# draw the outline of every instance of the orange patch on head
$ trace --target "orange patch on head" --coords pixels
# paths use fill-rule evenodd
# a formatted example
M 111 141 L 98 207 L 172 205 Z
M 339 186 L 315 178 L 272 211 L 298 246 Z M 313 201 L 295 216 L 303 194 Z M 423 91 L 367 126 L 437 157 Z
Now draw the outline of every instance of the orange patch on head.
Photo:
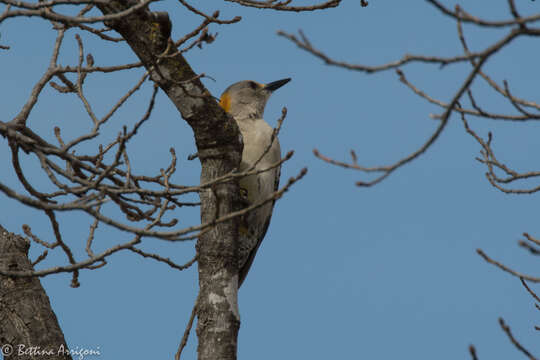
M 228 93 L 224 93 L 221 98 L 219 104 L 224 110 L 225 112 L 229 112 L 231 105 L 231 98 L 229 94 Z

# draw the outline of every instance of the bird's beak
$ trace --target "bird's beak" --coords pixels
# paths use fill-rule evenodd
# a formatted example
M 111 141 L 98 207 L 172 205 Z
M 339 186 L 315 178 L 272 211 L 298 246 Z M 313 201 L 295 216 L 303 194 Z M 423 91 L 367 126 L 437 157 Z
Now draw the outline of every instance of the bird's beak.
M 286 78 L 284 79 L 279 80 L 266 84 L 263 88 L 263 89 L 273 92 L 287 83 L 292 79 L 290 78 Z

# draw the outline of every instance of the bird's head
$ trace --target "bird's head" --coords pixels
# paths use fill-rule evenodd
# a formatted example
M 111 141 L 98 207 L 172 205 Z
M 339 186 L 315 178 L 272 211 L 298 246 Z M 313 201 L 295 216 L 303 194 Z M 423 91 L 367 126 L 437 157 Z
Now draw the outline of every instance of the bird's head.
M 263 118 L 264 110 L 267 101 L 273 92 L 287 83 L 292 79 L 287 78 L 266 84 L 262 84 L 249 80 L 241 81 L 233 84 L 226 89 L 221 96 L 219 105 L 227 112 L 236 118 Z

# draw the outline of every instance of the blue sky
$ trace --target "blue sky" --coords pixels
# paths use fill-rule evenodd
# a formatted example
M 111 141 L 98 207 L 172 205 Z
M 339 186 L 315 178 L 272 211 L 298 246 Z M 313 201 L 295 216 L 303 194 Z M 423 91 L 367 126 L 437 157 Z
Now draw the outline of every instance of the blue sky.
M 447 129 L 426 154 L 399 170 L 375 188 L 357 188 L 353 183 L 366 175 L 328 165 L 313 157 L 313 148 L 337 159 L 348 159 L 349 149 L 355 149 L 363 165 L 389 164 L 419 147 L 437 126 L 428 114 L 442 112 L 405 89 L 393 72 L 370 75 L 329 67 L 275 34 L 278 29 L 293 33 L 302 28 L 314 45 L 337 59 L 372 65 L 394 60 L 406 53 L 446 56 L 461 54 L 455 23 L 426 2 L 388 2 L 372 0 L 366 9 L 356 1 L 345 1 L 338 9 L 300 14 L 247 9 L 228 3 L 206 1 L 204 11 L 220 10 L 225 19 L 240 14 L 244 20 L 234 25 L 210 26 L 211 33 L 219 32 L 215 43 L 191 50 L 186 57 L 196 72 L 203 72 L 216 80 L 204 79 L 205 84 L 216 97 L 231 83 L 249 78 L 263 83 L 291 76 L 293 80 L 274 94 L 266 109 L 265 119 L 274 126 L 284 105 L 289 109 L 280 137 L 283 153 L 294 148 L 295 156 L 282 168 L 282 183 L 306 165 L 310 173 L 277 203 L 270 229 L 240 294 L 241 327 L 239 341 L 239 359 L 424 358 L 452 359 L 468 358 L 467 345 L 475 344 L 480 359 L 516 358 L 520 356 L 499 327 L 497 320 L 502 315 L 522 344 L 534 353 L 540 350 L 533 326 L 540 323 L 540 317 L 518 280 L 485 263 L 474 251 L 478 248 L 519 270 L 537 275 L 534 259 L 515 245 L 523 232 L 539 236 L 537 195 L 509 196 L 494 189 L 486 182 L 484 166 L 475 160 L 480 146 L 465 132 L 459 118 L 453 115 Z M 105 268 L 80 273 L 81 288 L 69 288 L 69 275 L 55 275 L 41 279 L 70 346 L 101 350 L 100 359 L 137 358 L 171 358 L 176 350 L 196 296 L 197 280 L 196 267 L 181 273 L 126 252 L 112 256 Z M 33 84 L 46 68 L 55 36 L 46 22 L 27 18 L 9 20 L 0 25 L 1 43 L 12 48 L 1 52 L 2 121 L 8 121 L 21 108 Z M 154 114 L 130 145 L 131 164 L 139 172 L 154 173 L 169 164 L 168 148 L 175 147 L 179 160 L 175 183 L 197 184 L 200 166 L 184 159 L 195 150 L 192 132 L 161 91 Z M 498 157 L 521 171 L 536 170 L 539 149 L 538 123 L 516 124 L 469 118 L 469 123 L 482 137 L 492 130 Z M 498 81 L 507 79 L 515 93 L 537 102 L 538 46 L 530 40 L 520 39 L 489 61 L 484 69 Z M 29 126 L 53 142 L 53 126 L 60 126 L 66 137 L 87 131 L 91 123 L 76 100 L 47 88 L 29 121 Z M 467 64 L 445 67 L 414 65 L 402 68 L 410 81 L 443 101 L 448 101 L 471 69 Z M 86 51 L 92 52 L 98 66 L 137 60 L 125 44 L 107 44 L 77 30 L 68 31 L 60 60 L 64 64 L 77 64 L 75 33 L 82 33 Z M 141 70 L 132 70 L 111 78 L 99 75 L 88 78 L 86 93 L 101 115 L 141 77 Z M 1 195 L 0 223 L 10 231 L 21 233 L 21 225 L 27 223 L 45 239 L 53 239 L 45 216 Z M 152 86 L 148 82 L 104 129 L 102 143 L 114 137 L 124 124 L 131 125 L 143 115 Z M 82 260 L 90 219 L 76 212 L 58 217 L 65 238 Z M 170 12 L 175 39 L 192 30 L 201 20 L 170 0 L 151 6 Z M 194 256 L 194 243 L 168 244 L 156 239 L 144 239 L 143 248 L 183 263 Z M 461 4 L 472 14 L 494 20 L 510 18 L 505 0 Z M 482 106 L 493 111 L 510 111 L 511 107 L 477 78 L 473 87 Z M 464 26 L 471 49 L 480 50 L 503 36 L 505 32 Z M 98 229 L 95 252 L 129 239 L 127 235 L 103 225 Z M 23 164 L 36 183 L 48 189 L 38 162 L 30 157 Z M 197 223 L 198 211 L 175 213 L 183 227 Z M 538 11 L 539 3 L 525 0 L 518 8 L 527 15 Z M 11 163 L 6 139 L 0 139 L 0 161 Z M 184 358 L 196 359 L 196 339 L 193 332 Z M 2 173 L 1 182 L 20 189 L 12 171 Z M 46 268 L 66 261 L 62 255 L 51 255 L 41 266 Z M 31 254 L 34 259 L 41 250 L 34 245 Z M 452 9 L 455 1 L 444 1 Z

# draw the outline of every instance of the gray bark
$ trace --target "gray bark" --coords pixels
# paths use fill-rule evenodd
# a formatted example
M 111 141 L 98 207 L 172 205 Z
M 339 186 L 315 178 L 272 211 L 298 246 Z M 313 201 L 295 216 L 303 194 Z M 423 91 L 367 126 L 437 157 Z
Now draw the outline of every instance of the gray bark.
M 0 275 L 0 344 L 5 359 L 16 359 L 20 360 L 35 359 L 59 359 L 64 360 L 71 359 L 64 337 L 46 294 L 37 277 L 12 277 Z M 20 236 L 10 233 L 0 225 L 0 271 L 32 271 L 33 267 L 28 258 L 29 242 Z
M 177 52 L 176 48 L 169 40 L 171 24 L 166 13 L 152 13 L 146 9 L 107 24 L 120 33 L 150 73 L 152 78 L 166 94 L 193 130 L 202 167 L 201 176 L 201 183 L 208 182 L 237 168 L 240 162 L 242 147 L 241 135 L 235 121 L 223 111 L 197 78 L 195 73 L 181 54 L 165 58 L 159 58 L 160 54 Z M 238 278 L 237 253 L 237 220 L 233 219 L 216 225 L 199 238 L 197 245 L 200 290 L 197 314 L 198 356 L 199 360 L 231 360 L 236 359 L 237 336 L 240 324 L 237 303 Z M 231 181 L 201 192 L 201 221 L 204 223 L 241 208 L 237 182 Z M 98 6 L 105 15 L 113 14 L 126 9 L 137 2 L 129 0 L 116 0 Z

